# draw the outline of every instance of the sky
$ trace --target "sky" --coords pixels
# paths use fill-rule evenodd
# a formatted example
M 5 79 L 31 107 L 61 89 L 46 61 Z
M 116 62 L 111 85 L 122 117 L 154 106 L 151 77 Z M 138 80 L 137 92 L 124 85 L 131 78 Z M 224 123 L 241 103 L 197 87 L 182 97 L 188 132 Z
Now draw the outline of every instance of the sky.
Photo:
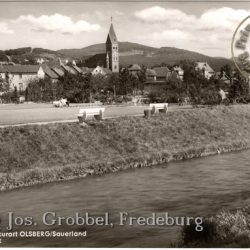
M 0 50 L 24 47 L 37 47 L 55 50 L 69 48 L 82 48 L 97 43 L 102 43 L 106 41 L 107 34 L 110 24 L 110 17 L 112 16 L 114 27 L 119 41 L 125 41 L 134 42 L 154 47 L 174 47 L 199 52 L 210 56 L 231 57 L 230 50 L 231 41 L 234 31 L 242 20 L 250 14 L 250 2 L 227 2 L 223 1 L 213 2 L 186 1 L 170 2 L 142 2 L 134 1 L 126 2 L 122 1 L 110 2 L 77 2 L 72 1 L 62 2 L 58 1 L 50 2 L 49 1 L 43 2 L 39 1 L 29 2 L 22 1 L 10 2 L 0 0 Z

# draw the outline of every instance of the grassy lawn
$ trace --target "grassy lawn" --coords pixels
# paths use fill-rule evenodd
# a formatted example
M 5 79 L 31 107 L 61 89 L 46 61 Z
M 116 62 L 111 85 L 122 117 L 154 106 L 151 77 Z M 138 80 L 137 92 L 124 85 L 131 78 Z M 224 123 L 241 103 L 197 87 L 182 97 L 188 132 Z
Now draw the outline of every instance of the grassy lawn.
M 195 224 L 193 223 L 189 226 L 185 226 L 182 234 L 183 238 L 182 239 L 179 247 L 216 247 L 239 248 L 245 248 L 250 246 L 250 207 L 245 207 L 247 208 L 243 208 L 231 211 L 221 211 L 214 216 L 207 218 L 203 223 L 203 229 L 202 233 L 195 231 Z
M 204 109 L 183 110 L 155 116 L 148 119 L 141 117 L 123 117 L 96 122 L 89 122 L 89 126 L 83 127 L 76 123 L 37 125 L 17 127 L 0 128 L 0 186 L 2 190 L 44 182 L 82 177 L 91 174 L 101 174 L 136 167 L 144 167 L 176 160 L 186 159 L 247 148 L 250 146 L 250 106 L 233 106 L 231 107 L 219 107 L 211 109 Z

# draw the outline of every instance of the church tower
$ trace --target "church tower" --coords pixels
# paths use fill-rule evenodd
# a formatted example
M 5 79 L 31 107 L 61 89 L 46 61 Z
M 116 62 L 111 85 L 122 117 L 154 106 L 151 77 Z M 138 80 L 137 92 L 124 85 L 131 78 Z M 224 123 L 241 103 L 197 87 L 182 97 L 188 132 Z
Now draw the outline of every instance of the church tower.
M 107 38 L 106 45 L 106 68 L 108 68 L 113 72 L 119 72 L 119 55 L 118 46 L 118 42 L 114 29 L 112 21 L 112 16 L 111 19 L 111 23 L 109 31 Z

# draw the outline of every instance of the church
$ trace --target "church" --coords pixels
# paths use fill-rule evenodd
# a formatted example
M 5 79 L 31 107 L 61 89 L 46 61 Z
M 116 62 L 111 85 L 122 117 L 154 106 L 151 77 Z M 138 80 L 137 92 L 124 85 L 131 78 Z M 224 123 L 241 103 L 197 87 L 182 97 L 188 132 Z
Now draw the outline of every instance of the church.
M 98 66 L 102 67 L 115 73 L 119 73 L 119 46 L 118 41 L 111 18 L 111 23 L 110 27 L 106 41 L 106 52 L 101 54 L 97 54 L 88 58 L 85 60 L 86 66 L 90 68 L 94 68 Z

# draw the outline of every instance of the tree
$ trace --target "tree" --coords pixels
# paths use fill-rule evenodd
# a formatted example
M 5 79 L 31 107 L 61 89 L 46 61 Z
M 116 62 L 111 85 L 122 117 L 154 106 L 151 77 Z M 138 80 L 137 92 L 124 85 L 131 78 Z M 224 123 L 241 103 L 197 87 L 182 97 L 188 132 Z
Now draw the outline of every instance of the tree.
M 146 74 L 146 68 L 143 64 L 142 66 L 142 70 L 138 73 L 138 78 L 139 84 L 138 88 L 143 95 L 144 86 L 145 84 L 147 79 Z
M 119 76 L 119 88 L 117 89 L 117 93 L 120 95 L 124 95 L 131 94 L 133 90 L 130 74 L 127 68 L 126 68 L 122 70 L 121 69 Z
M 168 102 L 177 102 L 180 104 L 182 104 L 185 97 L 187 97 L 186 85 L 185 85 L 184 81 L 181 80 L 177 78 L 175 74 L 170 76 L 167 82 L 166 89 L 165 89 Z
M 233 73 L 232 68 L 229 64 L 227 64 L 225 65 L 223 67 L 222 66 L 220 70 L 221 74 L 222 77 L 223 73 L 225 73 L 231 80 L 232 76 L 232 71 Z
M 186 93 L 187 93 L 191 103 L 195 106 L 200 105 L 216 105 L 220 103 L 221 99 L 219 95 L 220 83 L 219 81 L 212 77 L 208 80 L 204 75 L 202 71 L 197 71 L 196 68 L 196 64 L 193 62 L 185 60 L 187 61 L 181 61 L 181 65 L 184 70 L 184 78 L 185 88 L 184 86 Z
M 75 103 L 84 102 L 90 102 L 91 100 L 91 96 L 92 88 L 93 88 L 90 83 L 91 74 L 85 75 L 78 74 L 76 75 L 68 73 L 64 73 L 66 74 L 62 77 L 60 77 L 58 83 L 56 84 L 56 88 L 57 98 L 65 97 L 66 98 L 71 102 L 77 102 Z
M 116 98 L 117 91 L 119 91 L 119 73 L 112 73 L 109 77 L 109 90 L 112 91 L 113 91 L 114 98 Z
M 0 92 L 5 92 L 9 91 L 9 84 L 7 80 L 6 82 L 5 78 L 4 80 L 0 74 Z
M 16 86 L 14 88 L 12 99 L 13 102 L 18 103 L 18 94 Z
M 247 103 L 249 99 L 249 84 L 248 79 L 247 79 L 244 77 L 238 72 L 237 71 L 232 79 L 232 82 L 229 88 L 229 98 L 230 102 L 235 103 Z

